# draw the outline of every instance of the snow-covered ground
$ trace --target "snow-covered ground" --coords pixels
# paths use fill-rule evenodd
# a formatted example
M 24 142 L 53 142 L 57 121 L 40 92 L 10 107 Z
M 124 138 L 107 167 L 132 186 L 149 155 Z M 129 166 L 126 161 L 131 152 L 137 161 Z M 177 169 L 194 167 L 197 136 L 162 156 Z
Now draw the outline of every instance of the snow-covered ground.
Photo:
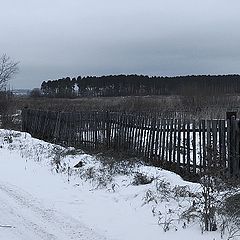
M 197 184 L 184 181 L 176 174 L 152 167 L 138 164 L 126 166 L 122 163 L 118 166 L 104 163 L 95 157 L 77 151 L 73 149 L 67 149 L 32 138 L 29 134 L 4 130 L 0 130 L 0 240 L 56 240 L 80 239 L 87 240 L 103 239 L 110 240 L 177 240 L 181 239 L 190 240 L 221 240 L 219 231 L 201 233 L 201 228 L 198 219 L 193 220 L 182 217 L 191 206 L 194 199 L 199 197 L 201 187 Z M 141 177 L 149 179 L 150 184 L 139 184 Z M 78 168 L 73 167 L 80 162 L 84 165 Z

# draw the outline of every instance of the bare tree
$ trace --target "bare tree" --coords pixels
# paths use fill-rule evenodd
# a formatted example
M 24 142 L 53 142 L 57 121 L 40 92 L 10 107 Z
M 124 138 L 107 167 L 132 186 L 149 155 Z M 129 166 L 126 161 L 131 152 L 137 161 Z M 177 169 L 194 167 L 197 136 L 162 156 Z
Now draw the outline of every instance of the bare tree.
M 0 91 L 5 89 L 7 83 L 13 76 L 15 74 L 18 72 L 18 66 L 19 62 L 14 62 L 16 61 L 11 60 L 11 58 L 5 54 L 1 55 L 3 56 L 0 56 Z

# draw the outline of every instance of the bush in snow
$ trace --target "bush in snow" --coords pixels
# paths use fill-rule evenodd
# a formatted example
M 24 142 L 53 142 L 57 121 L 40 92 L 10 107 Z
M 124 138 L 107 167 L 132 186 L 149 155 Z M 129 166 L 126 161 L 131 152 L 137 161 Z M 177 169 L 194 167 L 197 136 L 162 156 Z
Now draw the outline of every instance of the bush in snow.
M 132 184 L 135 185 L 144 185 L 152 183 L 152 181 L 155 179 L 152 177 L 150 177 L 145 174 L 138 172 L 134 175 L 134 178 Z

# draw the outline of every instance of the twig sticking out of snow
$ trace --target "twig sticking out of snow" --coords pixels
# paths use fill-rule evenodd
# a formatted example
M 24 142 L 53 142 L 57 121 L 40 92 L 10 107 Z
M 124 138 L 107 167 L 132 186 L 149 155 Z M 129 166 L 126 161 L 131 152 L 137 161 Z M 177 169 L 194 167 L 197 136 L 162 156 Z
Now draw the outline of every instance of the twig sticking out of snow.
M 0 228 L 13 228 L 13 226 L 9 225 L 0 225 Z

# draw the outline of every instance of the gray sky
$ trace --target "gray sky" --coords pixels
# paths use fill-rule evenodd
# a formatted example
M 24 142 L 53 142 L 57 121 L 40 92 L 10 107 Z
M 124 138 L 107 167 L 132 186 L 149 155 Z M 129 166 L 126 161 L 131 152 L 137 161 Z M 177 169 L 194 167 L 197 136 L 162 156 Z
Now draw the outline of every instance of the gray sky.
M 67 76 L 71 77 L 89 75 L 126 74 L 134 73 L 141 74 L 166 76 L 196 74 L 217 74 L 240 73 L 240 0 L 116 0 L 9 0 L 5 1 L 1 0 L 0 17 L 0 54 L 5 53 L 14 59 L 20 62 L 20 72 L 11 82 L 11 86 L 15 88 L 29 88 L 40 87 L 42 80 L 56 79 Z

